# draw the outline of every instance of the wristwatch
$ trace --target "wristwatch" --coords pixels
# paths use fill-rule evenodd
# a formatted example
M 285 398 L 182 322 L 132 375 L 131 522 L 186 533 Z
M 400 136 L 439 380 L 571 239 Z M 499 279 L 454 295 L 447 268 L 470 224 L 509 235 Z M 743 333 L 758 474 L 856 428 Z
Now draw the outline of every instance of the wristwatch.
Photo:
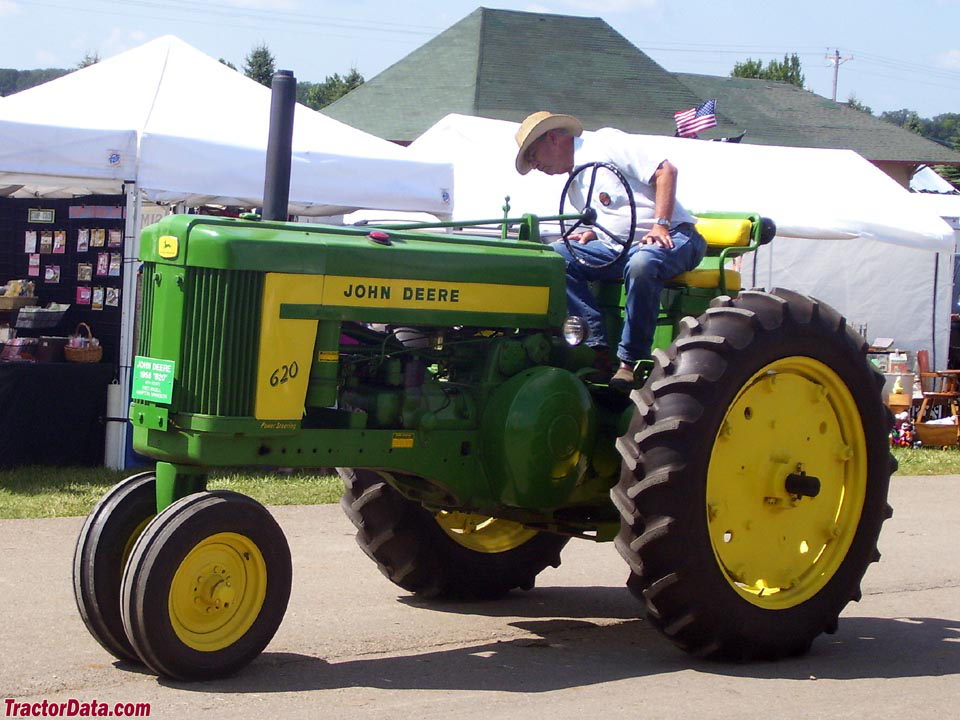
M 670 219 L 665 217 L 659 217 L 655 219 L 655 225 L 663 226 L 669 228 L 671 224 Z

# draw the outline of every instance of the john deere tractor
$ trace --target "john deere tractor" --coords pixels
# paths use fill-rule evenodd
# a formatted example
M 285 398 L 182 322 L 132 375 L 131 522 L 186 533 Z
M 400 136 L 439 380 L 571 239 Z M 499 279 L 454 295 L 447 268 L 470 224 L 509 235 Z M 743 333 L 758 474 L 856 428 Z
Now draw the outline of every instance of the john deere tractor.
M 515 589 L 529 590 L 544 568 L 557 565 L 570 538 L 613 543 L 628 565 L 628 585 L 651 623 L 684 651 L 725 658 L 777 658 L 804 653 L 820 633 L 833 631 L 877 552 L 893 461 L 887 449 L 888 415 L 879 397 L 882 380 L 866 361 L 864 340 L 830 306 L 788 290 L 744 291 L 728 260 L 771 239 L 773 223 L 752 214 L 703 215 L 699 223 L 711 250 L 701 267 L 672 280 L 664 291 L 653 361 L 640 369 L 646 380 L 629 395 L 612 391 L 595 372 L 580 320 L 566 316 L 564 261 L 541 239 L 542 221 L 561 221 L 566 236 L 595 220 L 589 196 L 584 211 L 497 219 L 496 234 L 465 225 L 367 227 L 304 225 L 259 219 L 170 216 L 142 232 L 142 310 L 130 414 L 135 450 L 157 461 L 156 469 L 126 478 L 100 501 L 83 526 L 75 554 L 74 582 L 79 612 L 93 636 L 117 658 L 141 662 L 160 675 L 184 679 L 220 677 L 242 668 L 264 650 L 283 618 L 291 586 L 291 557 L 282 530 L 264 507 L 242 494 L 205 489 L 211 467 L 337 467 L 346 487 L 341 505 L 357 529 L 357 543 L 391 582 L 425 599 L 456 595 L 494 600 Z M 622 321 L 622 286 L 597 286 L 614 338 Z

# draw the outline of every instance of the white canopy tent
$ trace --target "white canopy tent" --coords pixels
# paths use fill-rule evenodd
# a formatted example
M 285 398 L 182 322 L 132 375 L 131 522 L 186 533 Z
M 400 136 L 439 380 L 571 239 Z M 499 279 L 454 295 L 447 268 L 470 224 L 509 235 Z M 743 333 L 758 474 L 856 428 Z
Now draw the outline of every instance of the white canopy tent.
M 147 200 L 193 204 L 212 203 L 261 206 L 271 91 L 172 36 L 166 36 L 50 82 L 5 98 L 0 111 L 0 186 L 23 185 L 50 188 L 78 185 L 104 192 L 119 192 L 121 181 L 135 181 Z M 448 213 L 450 208 L 451 170 L 447 163 L 417 161 L 407 149 L 352 128 L 298 104 L 295 115 L 290 209 L 298 214 L 329 215 L 341 209 L 363 207 Z
M 120 347 L 120 397 L 125 399 L 132 359 L 132 333 L 140 208 L 143 200 L 194 205 L 210 203 L 261 207 L 271 91 L 172 36 L 165 36 L 57 79 L 3 99 L 0 105 L 0 195 L 27 197 L 65 197 L 92 193 L 127 194 L 124 252 L 123 322 Z M 331 215 L 355 208 L 425 211 L 442 216 L 451 212 L 452 168 L 448 163 L 417 160 L 409 150 L 362 132 L 298 104 L 295 113 L 289 211 L 298 214 Z M 109 462 L 123 466 L 122 442 Z M 123 414 L 122 401 L 109 414 Z
M 909 350 L 932 349 L 938 367 L 946 366 L 952 276 L 953 230 L 935 214 L 918 207 L 914 196 L 853 151 L 793 148 L 712 142 L 656 136 L 624 135 L 624 141 L 655 149 L 679 168 L 678 197 L 690 211 L 750 211 L 773 218 L 778 227 L 778 239 L 744 261 L 744 284 L 760 287 L 783 286 L 818 297 L 840 309 L 854 325 L 865 327 L 869 340 L 879 336 L 892 337 L 898 347 Z M 565 176 L 548 177 L 536 172 L 521 177 L 514 168 L 516 123 L 449 114 L 410 145 L 423 156 L 452 160 L 455 178 L 454 219 L 500 217 L 504 195 L 510 195 L 511 217 L 528 212 L 544 215 L 556 213 Z

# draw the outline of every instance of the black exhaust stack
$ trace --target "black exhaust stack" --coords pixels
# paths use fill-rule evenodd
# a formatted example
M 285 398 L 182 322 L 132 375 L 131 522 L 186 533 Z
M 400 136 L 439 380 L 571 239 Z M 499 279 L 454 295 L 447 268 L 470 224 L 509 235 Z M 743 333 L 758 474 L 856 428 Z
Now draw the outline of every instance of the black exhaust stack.
M 296 80 L 291 70 L 279 70 L 273 75 L 268 143 L 266 157 L 265 177 L 262 216 L 264 220 L 287 220 L 290 183 L 293 127 L 296 98 Z

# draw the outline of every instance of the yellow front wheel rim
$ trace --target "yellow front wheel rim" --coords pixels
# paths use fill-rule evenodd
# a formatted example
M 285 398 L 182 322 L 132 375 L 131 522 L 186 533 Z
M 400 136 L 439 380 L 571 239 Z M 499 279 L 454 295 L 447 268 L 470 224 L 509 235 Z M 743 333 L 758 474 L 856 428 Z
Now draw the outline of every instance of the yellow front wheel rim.
M 131 533 L 125 544 L 121 557 L 120 573 L 122 574 L 131 553 L 134 545 L 139 538 L 145 528 L 156 515 L 150 515 L 138 524 Z
M 209 536 L 193 547 L 178 567 L 169 590 L 168 606 L 171 623 L 178 638 L 189 647 L 202 652 L 212 652 L 231 646 L 247 633 L 261 612 L 266 595 L 267 581 L 266 563 L 257 545 L 248 537 L 235 533 L 226 532 Z
M 800 604 L 820 592 L 836 573 L 853 543 L 865 500 L 867 481 L 866 441 L 858 407 L 846 383 L 828 365 L 808 357 L 792 356 L 771 363 L 752 376 L 729 407 L 715 439 L 707 475 L 706 510 L 711 546 L 726 580 L 743 598 L 764 609 L 783 610 Z M 798 483 L 808 488 L 796 493 Z
M 537 531 L 512 521 L 480 515 L 457 512 L 440 511 L 436 514 L 435 519 L 447 535 L 460 545 L 474 551 L 485 553 L 497 553 L 511 550 L 527 542 L 536 535 Z

